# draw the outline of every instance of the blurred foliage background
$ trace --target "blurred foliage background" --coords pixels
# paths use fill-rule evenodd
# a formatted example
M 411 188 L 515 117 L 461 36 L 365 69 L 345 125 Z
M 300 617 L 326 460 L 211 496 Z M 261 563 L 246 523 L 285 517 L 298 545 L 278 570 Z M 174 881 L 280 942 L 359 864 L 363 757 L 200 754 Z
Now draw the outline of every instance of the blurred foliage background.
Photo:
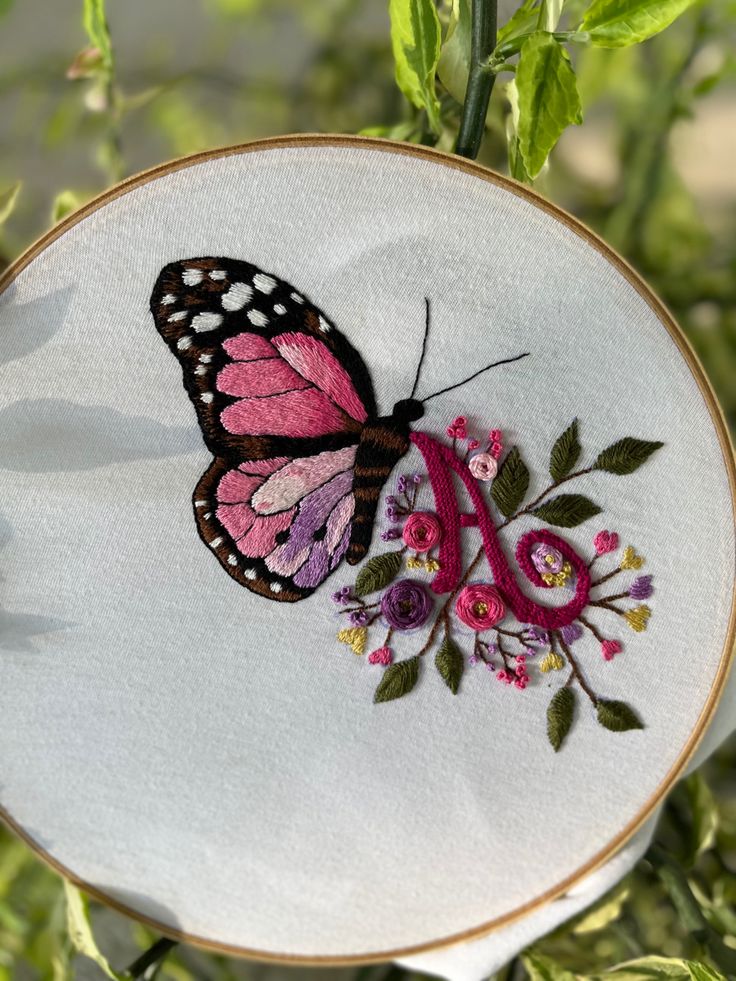
M 382 0 L 163 0 L 149 4 L 108 0 L 106 33 L 102 0 L 74 0 L 0 0 L 0 270 L 58 219 L 123 177 L 171 158 L 211 147 L 289 132 L 368 132 L 453 148 L 460 117 L 457 87 L 442 60 L 436 90 L 439 114 L 432 127 L 425 111 L 406 100 L 395 82 L 388 5 Z M 736 56 L 736 4 L 731 0 L 700 1 L 653 39 L 625 48 L 569 44 L 584 121 L 567 129 L 534 183 L 537 189 L 591 226 L 631 262 L 671 308 L 705 365 L 733 429 L 736 424 Z M 498 978 L 569 981 L 574 978 L 736 978 L 736 741 L 730 740 L 700 772 L 680 785 L 667 804 L 653 849 L 621 886 L 589 913 L 536 945 L 502 971 Z M 0 981 L 117 977 L 156 939 L 155 934 L 94 903 L 90 909 L 19 842 L 0 830 Z M 390 981 L 411 976 L 392 965 L 333 971 L 258 966 L 179 947 L 144 974 L 174 981 L 323 978 Z M 506 173 L 515 111 L 508 73 L 494 88 L 479 160 Z M 443 40 L 465 0 L 437 4 Z M 563 15 L 576 24 L 587 4 L 568 0 Z M 498 24 L 505 24 L 517 8 L 516 0 L 501 0 Z M 526 11 L 535 17 L 539 4 L 526 0 Z M 616 967 L 635 958 L 640 966 Z

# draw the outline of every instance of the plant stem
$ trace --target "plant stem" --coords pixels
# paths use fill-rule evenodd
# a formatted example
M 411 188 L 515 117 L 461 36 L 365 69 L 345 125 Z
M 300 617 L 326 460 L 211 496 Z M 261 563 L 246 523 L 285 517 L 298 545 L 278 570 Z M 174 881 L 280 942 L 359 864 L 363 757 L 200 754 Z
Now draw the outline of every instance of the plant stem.
M 579 615 L 578 621 L 585 626 L 598 642 L 603 643 L 605 639 L 600 633 L 595 626 L 586 619 Z
M 594 706 L 598 705 L 598 698 L 590 688 L 587 683 L 577 662 L 573 656 L 568 646 L 564 641 L 560 633 L 556 631 L 552 634 L 560 646 L 579 684 Z
M 131 979 L 136 979 L 144 977 L 149 968 L 161 962 L 175 946 L 176 948 L 178 942 L 168 938 L 162 937 L 132 963 L 123 973 Z
M 471 57 L 470 69 L 455 153 L 474 160 L 478 155 L 485 130 L 485 121 L 489 103 L 496 76 L 484 63 L 489 59 L 495 47 L 497 32 L 497 0 L 472 0 Z
M 607 581 L 611 579 L 620 573 L 623 570 L 619 567 L 591 583 L 591 589 L 601 585 Z

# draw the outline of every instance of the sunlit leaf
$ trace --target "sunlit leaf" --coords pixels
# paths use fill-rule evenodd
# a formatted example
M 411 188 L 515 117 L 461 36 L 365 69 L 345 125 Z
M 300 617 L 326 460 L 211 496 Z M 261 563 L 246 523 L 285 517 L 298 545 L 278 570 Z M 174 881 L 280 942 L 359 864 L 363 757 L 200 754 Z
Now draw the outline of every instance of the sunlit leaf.
M 426 111 L 430 127 L 436 133 L 440 132 L 440 108 L 435 89 L 435 75 L 440 55 L 441 28 L 434 0 L 390 0 L 391 38 L 395 64 L 395 76 L 400 89 L 413 105 Z
M 603 929 L 611 923 L 619 919 L 623 908 L 630 895 L 631 888 L 629 883 L 623 883 L 610 892 L 597 904 L 577 921 L 573 928 L 573 933 L 577 935 L 591 933 Z
M 519 150 L 527 172 L 533 179 L 539 174 L 550 152 L 568 125 L 582 122 L 581 106 L 574 72 L 568 55 L 560 43 L 551 35 L 544 32 L 536 32 L 522 44 L 516 78 L 519 96 L 519 125 L 518 130 Z
M 92 959 L 108 977 L 120 981 L 124 981 L 124 976 L 115 972 L 97 946 L 92 930 L 89 912 L 89 900 L 83 893 L 70 883 L 65 881 L 64 886 L 69 937 L 74 948 L 78 953 Z
M 19 181 L 0 192 L 0 226 L 5 223 L 12 213 L 15 207 L 20 190 L 23 183 Z
M 113 64 L 112 46 L 105 11 L 105 0 L 84 0 L 83 13 L 83 25 L 91 44 L 99 50 L 102 62 L 106 70 L 111 71 Z
M 437 70 L 440 81 L 457 102 L 463 103 L 465 95 L 470 66 L 471 28 L 472 24 L 470 0 L 453 0 L 450 19 L 444 43 L 442 45 Z
M 71 190 L 65 190 L 56 195 L 52 205 L 51 221 L 55 224 L 74 211 L 80 206 L 81 200 L 77 194 Z
M 564 968 L 550 957 L 540 954 L 532 949 L 522 955 L 522 961 L 530 981 L 575 981 L 575 975 Z
M 586 12 L 582 21 L 581 30 L 588 32 L 593 43 L 605 47 L 620 47 L 638 43 L 662 31 L 696 1 L 694 0 L 595 0 Z
M 684 782 L 684 788 L 690 803 L 693 827 L 692 838 L 692 855 L 693 859 L 712 848 L 715 843 L 718 826 L 718 812 L 713 795 L 704 777 L 699 771 L 689 776 Z

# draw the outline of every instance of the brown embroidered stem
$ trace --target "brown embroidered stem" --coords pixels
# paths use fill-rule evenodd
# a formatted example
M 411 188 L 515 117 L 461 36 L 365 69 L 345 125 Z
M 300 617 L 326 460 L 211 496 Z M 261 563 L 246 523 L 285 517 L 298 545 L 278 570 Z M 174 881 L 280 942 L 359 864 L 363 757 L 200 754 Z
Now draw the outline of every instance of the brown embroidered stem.
M 611 579 L 620 573 L 623 570 L 619 567 L 607 574 L 596 580 L 591 583 L 591 589 L 595 587 L 599 586 Z
M 601 643 L 603 643 L 605 639 L 600 633 L 595 626 L 582 616 L 578 616 L 578 621 L 585 627 L 586 627 L 595 638 L 597 640 Z
M 434 643 L 441 621 L 447 620 L 449 616 L 449 609 L 452 602 L 461 590 L 467 583 L 470 577 L 475 570 L 485 554 L 481 546 L 455 588 L 448 596 L 440 610 L 428 635 L 427 640 L 421 650 L 419 651 L 418 656 L 424 656 Z
M 526 645 L 525 635 L 523 631 L 511 631 L 496 627 L 493 627 L 494 631 L 498 634 L 501 634 L 505 636 L 512 637 L 519 641 L 522 645 Z
M 578 664 L 564 640 L 559 632 L 555 631 L 554 636 L 556 640 L 559 644 L 566 658 L 577 681 L 594 706 L 598 705 L 598 698 L 590 688 L 587 683 Z
M 600 556 L 597 553 L 591 560 L 586 567 L 590 570 L 593 566 Z
M 598 602 L 605 602 L 610 603 L 616 600 L 629 598 L 629 593 L 630 592 L 626 591 L 618 594 L 613 594 L 598 598 Z
M 513 669 L 509 663 L 508 658 L 513 656 L 512 654 L 504 649 L 502 645 L 500 637 L 498 637 L 496 646 L 499 654 L 504 662 L 504 667 L 508 670 L 513 671 Z
M 394 631 L 394 627 L 389 627 L 386 636 L 382 645 L 383 647 L 387 647 L 389 645 L 393 635 Z
M 572 473 L 565 477 L 551 484 L 542 492 L 529 504 L 498 525 L 499 529 L 506 527 L 518 518 L 533 511 L 542 501 L 546 497 L 565 483 L 578 477 L 593 472 L 594 468 L 590 467 Z
M 614 612 L 620 616 L 624 616 L 626 611 L 622 610 L 615 606 L 602 600 L 590 600 L 589 603 L 590 606 L 594 606 Z

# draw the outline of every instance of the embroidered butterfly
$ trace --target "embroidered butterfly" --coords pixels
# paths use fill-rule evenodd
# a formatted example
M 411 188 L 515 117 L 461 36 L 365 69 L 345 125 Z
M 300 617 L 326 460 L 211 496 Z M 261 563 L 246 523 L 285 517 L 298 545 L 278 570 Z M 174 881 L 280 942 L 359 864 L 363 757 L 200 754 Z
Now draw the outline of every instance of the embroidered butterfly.
M 410 425 L 424 414 L 423 402 L 447 390 L 416 400 L 420 361 L 410 397 L 397 402 L 389 416 L 378 416 L 370 375 L 358 352 L 313 303 L 290 284 L 245 261 L 207 257 L 173 262 L 161 270 L 150 301 L 156 327 L 183 368 L 183 383 L 195 407 L 205 442 L 214 459 L 196 486 L 193 497 L 198 533 L 230 576 L 257 594 L 288 603 L 308 597 L 346 559 L 351 566 L 361 561 L 369 548 L 380 493 L 391 470 L 410 448 Z

